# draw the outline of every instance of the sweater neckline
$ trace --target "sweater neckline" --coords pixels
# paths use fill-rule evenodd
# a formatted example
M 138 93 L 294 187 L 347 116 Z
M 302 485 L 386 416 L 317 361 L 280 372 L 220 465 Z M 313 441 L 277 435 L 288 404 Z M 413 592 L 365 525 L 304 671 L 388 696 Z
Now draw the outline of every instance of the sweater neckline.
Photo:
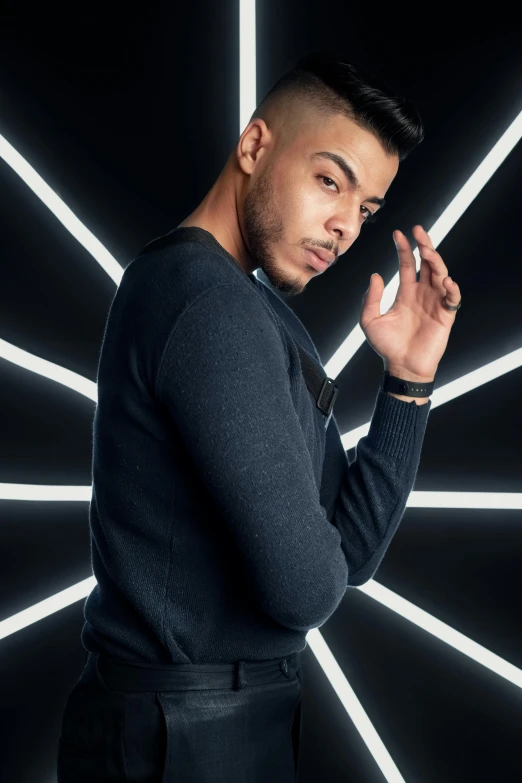
M 248 274 L 244 271 L 235 258 L 221 245 L 213 234 L 207 230 L 199 226 L 178 226 L 172 230 L 172 234 L 181 235 L 188 241 L 194 241 L 198 242 L 212 251 L 217 253 L 227 260 L 240 273 L 243 278 L 247 278 L 252 283 L 256 285 L 257 279 L 254 273 Z

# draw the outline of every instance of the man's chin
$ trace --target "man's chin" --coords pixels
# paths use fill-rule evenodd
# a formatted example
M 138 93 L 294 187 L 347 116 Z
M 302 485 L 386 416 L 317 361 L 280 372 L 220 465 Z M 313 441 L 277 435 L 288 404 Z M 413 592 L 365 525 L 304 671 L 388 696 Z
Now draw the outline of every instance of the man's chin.
M 294 296 L 300 294 L 305 290 L 307 280 L 303 281 L 302 277 L 296 276 L 295 272 L 287 274 L 279 267 L 276 269 L 266 269 L 260 268 L 257 272 L 261 271 L 270 284 L 277 292 L 286 296 Z

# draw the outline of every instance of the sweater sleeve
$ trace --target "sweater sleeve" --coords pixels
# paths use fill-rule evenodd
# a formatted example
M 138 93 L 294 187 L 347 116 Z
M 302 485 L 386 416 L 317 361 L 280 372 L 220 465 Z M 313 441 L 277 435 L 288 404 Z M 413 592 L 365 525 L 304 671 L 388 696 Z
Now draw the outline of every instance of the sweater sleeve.
M 382 560 L 403 516 L 409 495 L 413 487 L 419 465 L 422 445 L 432 401 L 419 405 L 412 399 L 411 403 L 396 398 L 379 388 L 368 433 L 357 442 L 354 459 L 350 464 L 343 445 L 336 420 L 333 414 L 326 433 L 325 456 L 320 494 L 329 519 L 341 533 L 342 545 L 349 567 L 348 586 L 359 586 L 372 578 Z
M 258 293 L 236 283 L 222 283 L 199 294 L 178 317 L 169 334 L 156 374 L 156 395 L 165 406 L 220 515 L 216 523 L 226 525 L 231 532 L 241 563 L 250 579 L 256 600 L 265 612 L 282 625 L 296 631 L 306 631 L 323 624 L 339 605 L 347 587 L 348 565 L 341 545 L 342 533 L 328 519 L 320 500 L 310 454 L 292 400 L 286 348 L 276 325 Z

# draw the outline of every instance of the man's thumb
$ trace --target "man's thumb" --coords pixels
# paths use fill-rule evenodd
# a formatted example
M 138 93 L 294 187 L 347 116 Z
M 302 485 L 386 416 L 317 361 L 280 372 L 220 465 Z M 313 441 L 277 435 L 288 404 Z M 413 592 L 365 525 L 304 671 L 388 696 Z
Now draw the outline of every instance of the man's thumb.
M 381 276 L 377 273 L 373 273 L 370 278 L 370 280 L 368 288 L 365 290 L 368 291 L 376 281 L 374 281 L 374 278 L 378 278 Z

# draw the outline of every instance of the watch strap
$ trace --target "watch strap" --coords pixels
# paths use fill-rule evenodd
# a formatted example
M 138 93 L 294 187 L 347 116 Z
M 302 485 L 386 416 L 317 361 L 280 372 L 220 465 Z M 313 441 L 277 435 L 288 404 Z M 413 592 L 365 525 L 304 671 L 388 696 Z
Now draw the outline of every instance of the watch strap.
M 389 371 L 385 370 L 383 375 L 381 388 L 386 391 L 411 397 L 429 397 L 433 392 L 435 379 L 430 383 L 423 382 L 421 383 L 403 379 L 392 375 Z

